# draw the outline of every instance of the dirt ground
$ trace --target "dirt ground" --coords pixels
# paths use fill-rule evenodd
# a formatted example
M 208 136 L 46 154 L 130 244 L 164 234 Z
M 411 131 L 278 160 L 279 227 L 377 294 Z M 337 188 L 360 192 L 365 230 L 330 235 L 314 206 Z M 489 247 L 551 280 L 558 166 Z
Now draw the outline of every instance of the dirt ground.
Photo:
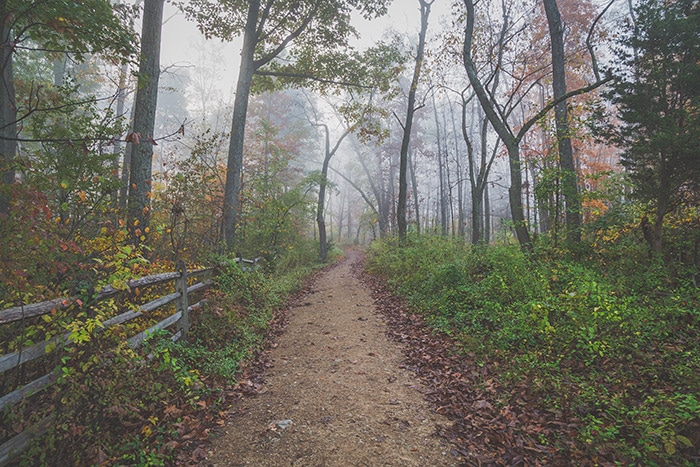
M 435 433 L 449 424 L 447 419 L 433 412 L 423 395 L 426 391 L 415 374 L 403 366 L 402 348 L 385 336 L 386 325 L 377 313 L 372 299 L 353 273 L 353 265 L 362 259 L 360 253 L 351 251 L 345 260 L 318 276 L 305 296 L 288 311 L 289 322 L 285 332 L 279 336 L 267 355 L 268 366 L 256 388 L 256 396 L 242 398 L 231 407 L 228 421 L 219 437 L 214 438 L 207 462 L 217 466 L 442 466 L 459 465 L 449 444 Z

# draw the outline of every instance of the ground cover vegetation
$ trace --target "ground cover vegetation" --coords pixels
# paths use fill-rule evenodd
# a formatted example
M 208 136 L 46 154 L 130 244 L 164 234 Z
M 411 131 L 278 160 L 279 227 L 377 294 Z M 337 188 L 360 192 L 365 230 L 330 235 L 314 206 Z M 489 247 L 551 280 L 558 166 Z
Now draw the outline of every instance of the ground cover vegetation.
M 152 312 L 136 322 L 103 329 L 101 323 L 121 310 L 129 309 L 169 291 L 159 287 L 136 289 L 125 299 L 102 302 L 99 306 L 90 304 L 91 289 L 79 294 L 79 305 L 13 326 L 5 326 L 2 335 L 3 353 L 9 353 L 68 331 L 73 344 L 63 345 L 60 341 L 49 350 L 45 358 L 5 373 L 1 388 L 6 392 L 51 370 L 57 374 L 57 382 L 35 397 L 3 412 L 1 436 L 5 439 L 50 415 L 51 424 L 46 434 L 32 444 L 17 460 L 20 465 L 59 464 L 171 465 L 175 463 L 195 463 L 206 457 L 204 449 L 211 429 L 224 423 L 227 402 L 236 397 L 239 390 L 247 390 L 244 371 L 277 325 L 277 313 L 290 295 L 302 287 L 305 278 L 318 268 L 314 246 L 309 246 L 309 262 L 297 255 L 287 263 L 295 265 L 276 272 L 246 271 L 232 258 L 218 257 L 214 289 L 206 294 L 207 304 L 191 315 L 191 327 L 187 341 L 172 342 L 170 332 L 159 331 L 150 336 L 142 347 L 135 349 L 127 345 L 126 339 L 171 314 L 171 309 Z M 161 262 L 150 264 L 140 271 L 171 270 L 172 264 Z M 146 261 L 133 253 L 131 258 Z
M 466 248 L 462 243 L 439 237 L 412 238 L 401 248 L 393 241 L 372 244 L 368 270 L 385 278 L 394 292 L 405 298 L 413 311 L 422 315 L 435 332 L 448 334 L 462 358 L 491 363 L 491 374 L 504 388 L 527 388 L 527 404 L 540 411 L 553 413 L 562 425 L 574 424 L 576 448 L 567 447 L 568 437 L 556 432 L 540 432 L 539 444 L 550 450 L 545 460 L 563 452 L 570 458 L 584 458 L 592 462 L 652 465 L 692 465 L 698 461 L 698 429 L 700 425 L 700 350 L 698 294 L 694 280 L 695 266 L 687 264 L 669 264 L 649 254 L 640 232 L 627 231 L 625 235 L 601 241 L 586 257 L 573 259 L 568 253 L 544 247 L 527 257 L 514 245 Z M 521 393 L 504 390 L 488 402 L 502 410 L 523 403 Z M 686 248 L 686 236 L 695 235 L 698 221 L 697 216 L 679 228 L 678 248 Z

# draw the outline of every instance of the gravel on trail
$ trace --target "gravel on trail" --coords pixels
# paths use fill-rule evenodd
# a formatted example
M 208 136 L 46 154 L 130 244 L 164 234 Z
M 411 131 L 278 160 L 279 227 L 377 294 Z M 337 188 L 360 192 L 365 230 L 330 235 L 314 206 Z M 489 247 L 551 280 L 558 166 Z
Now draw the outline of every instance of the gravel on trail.
M 405 366 L 401 345 L 385 336 L 386 324 L 376 310 L 373 299 L 352 270 L 362 257 L 360 252 L 349 250 L 345 259 L 317 276 L 303 296 L 287 310 L 288 322 L 284 332 L 273 341 L 265 356 L 265 369 L 254 382 L 241 381 L 255 388 L 230 407 L 227 423 L 212 443 L 207 461 L 213 466 L 443 466 L 460 465 L 450 444 L 437 434 L 451 424 L 447 418 L 434 412 L 424 396 L 427 390 L 416 375 Z

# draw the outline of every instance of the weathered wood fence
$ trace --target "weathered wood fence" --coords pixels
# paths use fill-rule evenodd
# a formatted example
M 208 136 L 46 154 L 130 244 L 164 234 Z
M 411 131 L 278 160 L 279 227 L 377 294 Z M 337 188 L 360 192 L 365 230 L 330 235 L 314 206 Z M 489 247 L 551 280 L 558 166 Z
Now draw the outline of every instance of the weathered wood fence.
M 210 278 L 188 285 L 188 279 L 212 276 L 213 268 L 203 269 L 188 272 L 183 261 L 177 263 L 177 271 L 164 273 L 138 278 L 127 283 L 130 290 L 174 282 L 174 292 L 157 298 L 140 306 L 135 310 L 130 310 L 106 320 L 102 324 L 104 329 L 128 322 L 175 301 L 175 313 L 149 328 L 127 339 L 128 345 L 133 348 L 138 347 L 147 336 L 159 330 L 175 326 L 177 331 L 172 335 L 171 340 L 186 339 L 189 331 L 189 313 L 198 310 L 206 300 L 202 300 L 192 305 L 188 301 L 188 297 L 194 293 L 208 288 L 212 283 Z M 54 348 L 71 344 L 71 333 L 64 333 L 20 350 L 0 356 L 0 374 L 45 356 Z M 79 300 L 75 297 L 63 297 L 43 302 L 13 307 L 0 311 L 0 326 L 44 315 L 73 306 Z M 33 439 L 45 433 L 51 425 L 53 418 L 50 414 L 31 428 L 27 429 L 0 445 L 0 466 L 4 465 L 24 451 Z M 0 413 L 56 383 L 59 374 L 54 370 L 0 397 Z M 96 303 L 124 292 L 107 285 L 98 292 L 93 302 Z M 241 259 L 237 262 L 257 265 L 257 261 Z

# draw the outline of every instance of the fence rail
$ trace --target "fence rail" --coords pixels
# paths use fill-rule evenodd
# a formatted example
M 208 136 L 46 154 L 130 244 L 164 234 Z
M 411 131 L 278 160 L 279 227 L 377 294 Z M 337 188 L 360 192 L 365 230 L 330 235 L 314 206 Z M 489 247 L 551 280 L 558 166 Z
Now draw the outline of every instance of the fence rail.
M 207 300 L 202 300 L 190 306 L 188 302 L 189 295 L 206 289 L 212 285 L 212 280 L 203 280 L 188 286 L 188 278 L 197 277 L 204 277 L 213 273 L 214 268 L 201 269 L 188 272 L 184 262 L 180 261 L 177 265 L 177 271 L 147 276 L 127 282 L 129 291 L 174 281 L 175 285 L 175 292 L 162 296 L 142 305 L 136 310 L 127 311 L 102 322 L 102 329 L 106 329 L 135 319 L 168 304 L 175 302 L 176 312 L 149 328 L 127 339 L 128 346 L 137 348 L 148 336 L 160 330 L 177 325 L 177 332 L 171 337 L 174 341 L 187 337 L 189 330 L 189 313 L 200 309 Z M 72 344 L 71 333 L 65 333 L 15 352 L 0 356 L 0 374 L 24 364 L 45 356 L 58 346 Z M 79 302 L 77 297 L 62 297 L 44 302 L 13 307 L 0 311 L 0 325 L 7 324 L 44 315 L 67 308 Z M 50 427 L 54 417 L 49 416 L 0 445 L 0 466 L 7 464 L 24 450 L 32 440 L 44 434 Z M 55 371 L 38 378 L 0 397 L 0 413 L 56 383 L 59 374 Z M 105 286 L 97 293 L 94 299 L 95 303 L 125 292 L 110 286 Z M 238 263 L 257 265 L 257 260 L 242 260 Z

